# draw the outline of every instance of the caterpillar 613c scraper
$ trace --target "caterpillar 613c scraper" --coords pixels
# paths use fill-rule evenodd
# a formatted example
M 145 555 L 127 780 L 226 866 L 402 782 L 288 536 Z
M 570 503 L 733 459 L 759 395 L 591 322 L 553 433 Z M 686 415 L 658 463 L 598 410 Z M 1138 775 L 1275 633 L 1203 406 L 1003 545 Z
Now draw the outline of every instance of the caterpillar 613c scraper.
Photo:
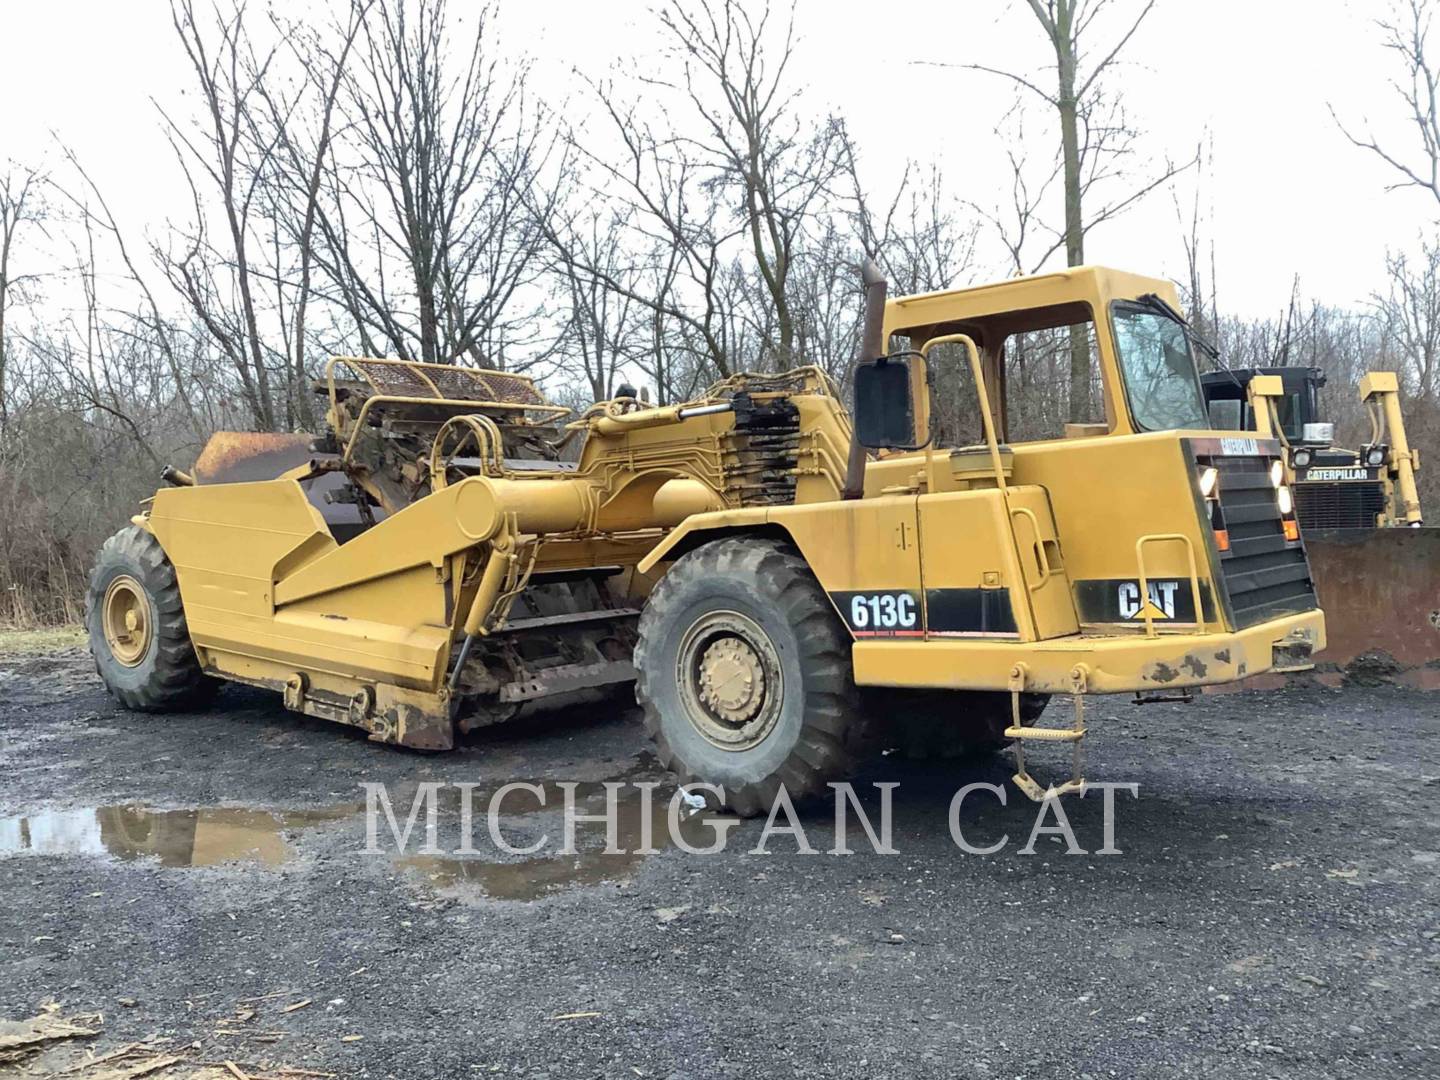
M 189 707 L 222 679 L 274 688 L 292 710 L 361 727 L 377 740 L 443 750 L 459 731 L 545 696 L 633 682 L 660 759 L 683 779 L 722 787 L 718 801 L 743 814 L 764 808 L 781 783 L 796 797 L 843 777 L 866 734 L 920 712 L 951 743 L 1016 746 L 1016 782 L 1034 798 L 1045 794 L 1026 769 L 1024 747 L 1041 740 L 1074 748 L 1074 775 L 1053 790 L 1079 790 L 1084 693 L 1159 695 L 1303 664 L 1326 642 L 1305 552 L 1283 484 L 1278 441 L 1210 428 L 1188 334 L 1170 283 L 1092 267 L 891 301 L 870 264 L 853 421 L 821 369 L 733 376 L 687 403 L 655 407 L 627 397 L 598 404 L 566 423 L 525 378 L 496 372 L 357 358 L 330 362 L 326 436 L 215 436 L 190 475 L 178 473 L 99 554 L 87 617 L 100 674 L 120 701 L 141 709 Z M 1090 323 L 1105 420 L 1068 427 L 1063 437 L 1014 445 L 1004 440 L 1004 348 L 1012 334 Z M 984 438 L 973 446 L 934 446 L 930 410 L 931 383 L 951 364 L 968 371 Z M 1074 696 L 1073 722 L 1036 725 L 1048 697 Z

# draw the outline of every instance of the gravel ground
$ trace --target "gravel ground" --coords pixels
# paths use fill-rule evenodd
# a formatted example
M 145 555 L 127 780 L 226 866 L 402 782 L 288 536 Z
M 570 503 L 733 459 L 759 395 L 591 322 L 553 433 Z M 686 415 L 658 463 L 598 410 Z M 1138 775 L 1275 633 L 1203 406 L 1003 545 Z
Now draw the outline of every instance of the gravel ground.
M 67 1012 L 103 1012 L 106 1026 L 96 1051 L 159 1034 L 205 1058 L 276 1062 L 353 1077 L 764 1077 L 785 1075 L 867 1077 L 1404 1077 L 1440 1075 L 1440 748 L 1440 696 L 1390 688 L 1242 693 L 1138 708 L 1113 698 L 1092 703 L 1091 780 L 1138 783 L 1140 797 L 1115 800 L 1115 855 L 1104 856 L 1101 799 L 1065 803 L 1082 855 L 1048 834 L 1023 854 L 1036 809 L 1011 788 L 1007 806 L 983 791 L 965 801 L 959 820 L 972 846 L 1010 840 L 993 855 L 966 855 L 947 826 L 951 797 L 964 783 L 1005 781 L 1005 762 L 922 764 L 878 757 L 856 779 L 872 818 L 880 812 L 873 783 L 893 782 L 893 855 L 878 855 L 855 828 L 850 857 L 797 854 L 793 836 L 773 836 L 769 854 L 751 854 L 764 822 L 740 823 L 723 854 L 600 855 L 601 826 L 582 825 L 578 856 L 557 856 L 560 815 L 514 805 L 504 824 L 513 844 L 551 836 L 535 856 L 500 855 L 480 824 L 472 858 L 364 853 L 363 782 L 388 783 L 402 818 L 418 782 L 475 783 L 479 800 L 508 780 L 577 781 L 584 808 L 601 806 L 600 780 L 662 780 L 631 709 L 583 709 L 483 732 L 450 756 L 424 756 L 372 745 L 346 729 L 286 714 L 276 697 L 229 687 L 205 714 L 146 717 L 117 710 L 75 650 L 38 657 L 0 656 L 0 1014 L 18 1020 L 53 999 Z M 822 851 L 833 846 L 833 812 L 824 803 L 799 808 L 809 842 Z M 447 852 L 457 846 L 457 796 L 442 791 L 439 837 Z M 647 816 L 630 786 L 621 795 L 622 844 Z M 706 837 L 709 825 L 690 820 L 686 835 Z M 1042 775 L 1058 753 L 1039 749 Z

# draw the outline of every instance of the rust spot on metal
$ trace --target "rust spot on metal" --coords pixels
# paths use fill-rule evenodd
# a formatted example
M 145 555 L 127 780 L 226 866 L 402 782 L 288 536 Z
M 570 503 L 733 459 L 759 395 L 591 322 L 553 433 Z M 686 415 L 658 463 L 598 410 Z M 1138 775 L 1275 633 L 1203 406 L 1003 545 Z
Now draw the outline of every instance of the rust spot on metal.
M 1153 667 L 1152 679 L 1157 682 L 1164 683 L 1169 683 L 1174 681 L 1180 676 L 1180 672 L 1176 669 L 1163 662 L 1156 662 Z
M 1231 651 L 1227 648 L 1218 651 L 1214 654 L 1214 658 L 1218 663 L 1227 664 L 1231 661 Z
M 437 715 L 429 714 L 415 706 L 404 703 L 399 703 L 386 710 L 384 717 L 384 731 L 371 733 L 370 740 L 392 742 L 414 749 L 445 751 L 452 749 L 454 744 L 454 729 L 449 715 Z
M 198 484 L 212 484 L 261 481 L 274 479 L 309 459 L 314 436 L 302 433 L 261 433 L 221 431 L 212 435 L 196 462 L 193 472 Z
M 1196 654 L 1188 654 L 1181 662 L 1180 666 L 1190 672 L 1193 677 L 1197 678 L 1203 678 L 1207 673 L 1208 667 Z

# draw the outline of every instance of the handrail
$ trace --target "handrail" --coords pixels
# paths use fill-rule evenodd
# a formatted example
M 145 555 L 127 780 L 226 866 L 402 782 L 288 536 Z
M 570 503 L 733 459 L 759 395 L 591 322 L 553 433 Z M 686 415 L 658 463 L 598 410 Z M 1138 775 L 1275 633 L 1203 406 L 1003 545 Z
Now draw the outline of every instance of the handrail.
M 503 476 L 505 472 L 502 449 L 503 439 L 498 427 L 493 420 L 482 414 L 464 414 L 451 418 L 442 425 L 431 446 L 430 469 L 432 490 L 439 490 L 447 485 L 446 475 L 449 464 L 464 446 L 471 440 L 475 442 L 477 455 L 482 463 L 482 471 L 488 471 L 495 476 Z M 454 427 L 463 427 L 467 429 L 453 447 L 446 451 L 445 444 L 448 435 Z
M 1190 570 L 1190 581 L 1195 614 L 1196 631 L 1200 632 L 1205 623 L 1199 583 L 1198 568 L 1193 542 L 1187 535 L 1180 533 L 1164 534 L 1145 534 L 1136 540 L 1136 556 L 1138 565 L 1141 612 L 1144 617 L 1147 637 L 1155 637 L 1154 620 L 1150 613 L 1149 578 L 1145 567 L 1144 548 L 1147 543 L 1174 541 L 1182 542 L 1185 546 Z
M 1038 517 L 1030 508 L 1022 506 L 1009 507 L 1011 516 L 1023 515 L 1029 518 L 1033 529 L 1035 538 L 1032 545 L 1035 553 L 1037 568 L 1040 574 L 1039 580 L 1028 584 L 1029 591 L 1036 591 L 1044 586 L 1054 572 L 1044 551 L 1044 543 Z M 1012 523 L 1012 536 L 1014 531 Z
M 961 333 L 937 336 L 925 342 L 920 349 L 921 361 L 928 364 L 929 350 L 938 344 L 962 343 L 966 348 L 978 396 L 983 428 L 998 488 L 1003 492 L 1007 487 L 987 389 L 977 345 L 969 335 Z

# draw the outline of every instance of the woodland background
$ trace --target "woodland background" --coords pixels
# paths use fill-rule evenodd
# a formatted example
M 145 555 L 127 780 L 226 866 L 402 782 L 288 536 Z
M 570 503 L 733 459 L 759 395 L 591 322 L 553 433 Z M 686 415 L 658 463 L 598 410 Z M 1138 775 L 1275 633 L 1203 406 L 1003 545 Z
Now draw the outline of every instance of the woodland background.
M 1381 142 L 1335 116 L 1335 153 L 1376 156 L 1394 186 L 1426 193 L 1417 249 L 1390 254 L 1379 290 L 1362 305 L 1337 306 L 1293 288 L 1289 304 L 1266 318 L 1229 314 L 1217 301 L 1212 244 L 1201 209 L 1210 147 L 1201 131 L 1188 161 L 1154 160 L 1124 110 L 1126 48 L 1157 0 L 1016 0 L 1008 14 L 1016 34 L 1041 35 L 1055 62 L 1041 71 L 1001 71 L 956 58 L 1015 99 L 1001 126 L 1014 137 L 1009 191 L 979 191 L 919 158 L 883 193 L 867 182 L 866 151 L 851 138 L 843 116 L 812 108 L 793 61 L 806 47 L 794 9 L 762 0 L 671 0 L 649 17 L 663 60 L 655 69 L 586 77 L 592 121 L 580 127 L 532 90 L 525 54 L 495 39 L 493 13 L 434 0 L 348 0 L 319 22 L 290 22 L 275 11 L 173 0 L 171 48 L 187 58 L 186 113 L 157 112 L 174 157 L 145 167 L 180 170 L 192 198 L 155 231 L 123 223 L 61 132 L 46 162 L 0 161 L 0 626 L 77 622 L 93 552 L 155 487 L 162 464 L 189 465 L 214 429 L 316 430 L 318 401 L 309 385 L 330 355 L 372 355 L 499 368 L 536 375 L 556 400 L 582 406 L 631 381 L 662 402 L 685 400 L 732 372 L 821 364 L 843 384 L 858 341 L 860 259 L 875 256 L 898 295 L 1084 262 L 1091 234 L 1142 200 L 1171 199 L 1188 274 L 1180 283 L 1189 319 L 1229 366 L 1315 365 L 1329 373 L 1328 410 L 1352 445 L 1362 428 L 1355 384 L 1371 368 L 1401 372 L 1411 441 L 1423 452 L 1422 501 L 1438 514 L 1440 450 L 1440 58 L 1429 34 L 1440 0 L 1377 2 L 1373 48 L 1383 50 L 1409 141 Z M 1066 419 L 1092 419 L 1096 390 L 1085 374 L 1086 343 L 1062 332 L 1027 335 L 1007 352 L 1011 437 L 1054 435 Z M 976 424 L 966 386 L 941 384 L 938 395 L 941 438 L 970 441 Z M 999 240 L 1005 265 L 979 265 L 974 253 L 979 236 Z

